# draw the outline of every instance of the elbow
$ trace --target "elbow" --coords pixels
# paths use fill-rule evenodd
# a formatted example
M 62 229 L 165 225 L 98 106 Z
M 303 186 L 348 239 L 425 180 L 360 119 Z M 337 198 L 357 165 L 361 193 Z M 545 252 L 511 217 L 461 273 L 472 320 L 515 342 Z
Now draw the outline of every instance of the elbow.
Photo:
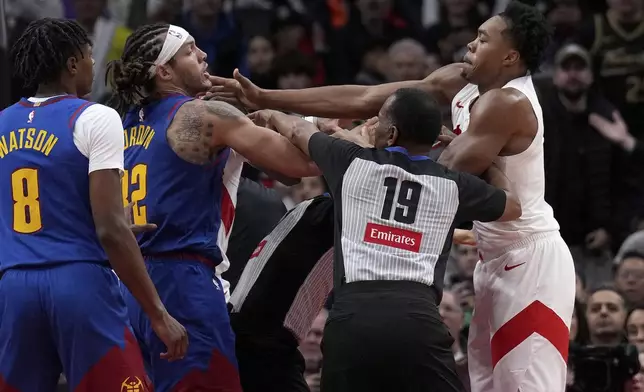
M 123 240 L 124 233 L 129 232 L 129 228 L 125 226 L 124 222 L 120 222 L 116 219 L 107 219 L 95 223 L 96 227 L 96 233 L 100 243 L 106 250 L 112 248 L 120 246 Z

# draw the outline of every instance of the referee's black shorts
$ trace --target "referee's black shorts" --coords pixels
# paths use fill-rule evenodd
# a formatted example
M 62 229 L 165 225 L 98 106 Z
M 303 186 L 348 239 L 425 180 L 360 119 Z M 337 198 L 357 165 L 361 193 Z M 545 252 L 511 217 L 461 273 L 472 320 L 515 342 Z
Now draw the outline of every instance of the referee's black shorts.
M 243 392 L 310 392 L 304 378 L 305 362 L 298 348 L 298 343 L 290 331 L 283 327 L 275 331 L 263 331 L 263 333 L 249 333 L 240 329 L 236 324 L 234 313 L 231 317 L 231 322 L 236 333 L 236 353 Z
M 345 284 L 336 291 L 335 301 L 324 330 L 323 347 L 324 362 L 321 384 L 322 392 L 447 392 L 464 391 L 463 386 L 457 375 L 452 349 L 453 340 L 439 315 L 435 290 L 423 284 L 405 281 L 366 281 Z

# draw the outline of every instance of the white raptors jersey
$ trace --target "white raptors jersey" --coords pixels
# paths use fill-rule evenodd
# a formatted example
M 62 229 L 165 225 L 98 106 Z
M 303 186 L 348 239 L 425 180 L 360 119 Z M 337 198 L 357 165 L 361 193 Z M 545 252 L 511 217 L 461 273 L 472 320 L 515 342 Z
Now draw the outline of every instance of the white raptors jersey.
M 220 249 L 222 257 L 222 261 L 216 268 L 216 274 L 222 284 L 227 302 L 230 297 L 230 284 L 220 276 L 229 269 L 230 263 L 226 254 L 229 241 L 233 226 L 237 201 L 237 194 L 244 162 L 246 159 L 232 149 L 224 169 L 222 183 L 223 181 L 223 188 L 221 204 L 221 220 L 222 220 L 218 234 L 217 243 Z
M 522 204 L 522 215 L 518 220 L 507 222 L 492 222 L 486 223 L 474 222 L 474 229 L 478 242 L 478 247 L 484 257 L 486 252 L 495 253 L 536 233 L 558 231 L 559 227 L 552 209 L 544 200 L 545 186 L 543 139 L 544 129 L 543 113 L 530 75 L 512 80 L 502 88 L 513 88 L 521 92 L 527 97 L 531 104 L 537 119 L 538 127 L 537 132 L 530 146 L 524 151 L 516 155 L 502 157 L 498 157 L 495 162 L 513 184 L 515 192 Z M 452 103 L 452 120 L 456 134 L 467 131 L 470 120 L 470 105 L 479 96 L 478 87 L 472 84 L 468 84 L 455 97 Z

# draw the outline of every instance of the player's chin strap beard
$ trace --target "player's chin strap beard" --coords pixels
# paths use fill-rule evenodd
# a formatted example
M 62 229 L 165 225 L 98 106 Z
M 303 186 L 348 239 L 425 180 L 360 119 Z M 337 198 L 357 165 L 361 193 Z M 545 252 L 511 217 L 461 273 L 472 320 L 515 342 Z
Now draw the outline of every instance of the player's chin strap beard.
M 168 63 L 188 39 L 190 35 L 186 30 L 178 26 L 170 25 L 164 41 L 162 49 L 154 63 L 150 68 L 149 73 L 151 78 L 155 76 L 158 66 Z

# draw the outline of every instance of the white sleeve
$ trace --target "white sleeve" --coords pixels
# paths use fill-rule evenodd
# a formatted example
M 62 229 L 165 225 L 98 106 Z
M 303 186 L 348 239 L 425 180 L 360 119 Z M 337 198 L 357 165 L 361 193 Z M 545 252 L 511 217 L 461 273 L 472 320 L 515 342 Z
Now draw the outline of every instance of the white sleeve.
M 122 171 L 124 166 L 124 144 L 123 127 L 120 116 L 115 110 L 106 106 L 98 104 L 93 104 L 82 112 L 77 119 L 74 129 L 74 142 L 80 152 L 89 159 L 89 168 L 88 173 L 99 170 L 110 169 L 117 169 Z

